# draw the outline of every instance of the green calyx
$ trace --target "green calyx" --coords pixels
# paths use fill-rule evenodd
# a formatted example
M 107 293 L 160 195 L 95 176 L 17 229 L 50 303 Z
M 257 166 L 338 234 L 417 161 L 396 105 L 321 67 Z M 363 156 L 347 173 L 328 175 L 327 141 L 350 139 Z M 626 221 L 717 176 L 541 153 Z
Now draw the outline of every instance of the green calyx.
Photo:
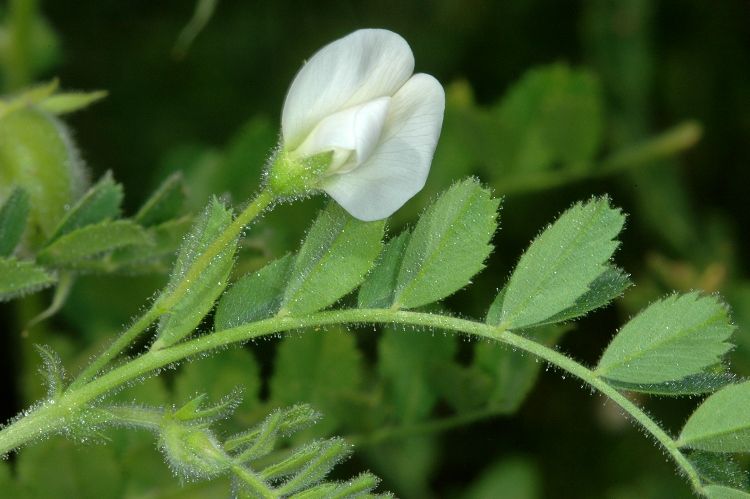
M 173 469 L 185 478 L 208 478 L 219 475 L 227 471 L 232 466 L 232 459 L 223 450 L 219 442 L 210 430 L 200 425 L 191 425 L 175 420 L 167 420 L 162 424 L 160 439 L 161 446 Z
M 331 164 L 333 156 L 333 150 L 306 157 L 300 158 L 282 148 L 272 159 L 267 170 L 266 176 L 267 188 L 276 197 L 293 197 L 308 194 L 318 189 L 320 181 L 324 176 Z

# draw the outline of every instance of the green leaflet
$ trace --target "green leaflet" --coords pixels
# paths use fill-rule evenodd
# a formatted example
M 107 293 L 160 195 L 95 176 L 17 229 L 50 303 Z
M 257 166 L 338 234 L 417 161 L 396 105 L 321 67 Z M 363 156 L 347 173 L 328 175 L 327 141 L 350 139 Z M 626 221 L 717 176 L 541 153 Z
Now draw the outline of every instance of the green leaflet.
M 64 235 L 86 226 L 95 224 L 116 218 L 120 215 L 120 207 L 123 197 L 123 190 L 121 185 L 114 182 L 111 172 L 107 172 L 98 183 L 89 189 L 79 201 L 63 216 L 49 240 L 48 245 Z
M 421 216 L 408 241 L 399 272 L 393 302 L 394 308 L 413 308 L 428 304 L 449 296 L 469 283 L 471 278 L 484 267 L 484 262 L 492 249 L 490 242 L 497 226 L 497 209 L 500 201 L 492 198 L 488 189 L 482 187 L 478 180 L 469 178 L 454 185 L 444 193 Z
M 354 336 L 338 329 L 324 331 L 308 330 L 301 336 L 291 335 L 284 338 L 277 351 L 274 373 L 270 381 L 270 390 L 271 400 L 278 405 L 289 405 L 305 402 L 327 415 L 320 426 L 328 430 L 335 428 L 340 422 L 340 418 L 346 415 L 349 400 L 360 389 L 363 375 L 361 354 L 356 346 Z
M 338 204 L 331 202 L 320 214 L 308 232 L 307 236 L 298 253 L 293 265 L 283 299 L 280 314 L 302 315 L 326 308 L 357 287 L 363 280 L 381 251 L 384 221 L 362 222 L 348 215 Z
M 408 332 L 391 329 L 386 329 L 378 344 L 379 372 L 385 383 L 387 393 L 394 406 L 397 419 L 403 423 L 415 423 L 429 415 L 438 399 L 438 394 L 435 384 L 443 365 L 452 361 L 456 351 L 456 338 L 452 336 L 436 336 L 427 331 Z
M 726 307 L 714 296 L 701 296 L 696 292 L 684 295 L 674 295 L 652 304 L 627 323 L 614 338 L 600 359 L 596 372 L 601 377 L 621 382 L 639 384 L 654 384 L 679 380 L 697 374 L 721 361 L 721 357 L 733 347 L 726 341 L 736 328 L 730 323 Z
M 169 314 L 162 317 L 159 323 L 156 341 L 152 348 L 157 349 L 172 345 L 190 334 L 200 323 L 203 318 L 212 308 L 216 299 L 220 296 L 226 286 L 229 275 L 233 266 L 237 243 L 235 239 L 224 248 L 190 284 L 190 290 L 171 309 Z M 173 270 L 162 297 L 169 296 L 180 284 L 193 264 L 232 221 L 232 213 L 213 197 L 181 246 Z
M 45 270 L 44 268 L 37 266 L 32 261 L 20 261 L 13 258 L 0 258 L 0 302 L 5 301 L 34 292 L 49 286 L 56 282 L 56 277 Z
M 217 331 L 264 319 L 275 315 L 279 309 L 284 296 L 286 284 L 290 277 L 290 271 L 294 262 L 294 255 L 289 254 L 270 263 L 258 271 L 244 276 L 240 279 L 222 296 L 217 308 L 214 325 Z
M 750 380 L 740 383 L 727 386 L 707 398 L 695 411 L 690 417 L 683 428 L 677 443 L 680 447 L 684 447 L 717 452 L 750 452 L 750 385 Z
M 27 224 L 30 209 L 28 193 L 22 187 L 17 187 L 11 193 L 0 208 L 0 257 L 6 257 L 12 254 L 20 241 Z
M 703 488 L 703 489 L 709 499 L 750 499 L 750 493 L 729 487 L 718 485 L 710 485 Z
M 624 216 L 621 211 L 610 206 L 608 198 L 604 197 L 576 204 L 564 213 L 534 240 L 519 261 L 504 290 L 493 303 L 488 313 L 492 323 L 502 324 L 511 329 L 520 329 L 548 322 L 557 315 L 565 317 L 591 306 L 606 298 L 606 293 L 595 293 L 595 301 L 584 297 L 591 289 L 592 284 L 603 274 L 610 271 L 609 260 L 620 243 L 613 239 L 618 235 L 624 223 Z
M 175 218 L 179 217 L 186 200 L 186 192 L 185 183 L 181 172 L 176 172 L 167 177 L 154 192 L 144 203 L 134 217 L 134 220 L 143 226 L 148 227 L 161 224 Z
M 721 365 L 716 366 L 707 372 L 703 372 L 687 376 L 681 379 L 657 383 L 629 383 L 608 378 L 606 379 L 609 384 L 623 390 L 665 396 L 679 396 L 694 395 L 712 393 L 729 384 L 735 382 L 737 376 L 727 371 L 725 366 Z
M 140 225 L 128 220 L 117 220 L 115 221 L 106 221 L 93 225 L 88 225 L 63 235 L 40 251 L 37 256 L 37 262 L 54 267 L 76 268 L 79 263 L 86 265 L 86 260 L 97 257 L 117 249 L 129 246 L 149 246 L 152 242 L 148 234 Z
M 694 451 L 689 453 L 688 458 L 695 467 L 704 483 L 746 489 L 748 488 L 748 474 L 737 461 L 733 460 L 731 454 L 727 453 L 720 453 L 701 451 Z
M 386 308 L 392 305 L 398 277 L 406 246 L 409 242 L 410 232 L 406 230 L 387 242 L 374 267 L 360 288 L 358 296 L 358 307 L 363 308 Z

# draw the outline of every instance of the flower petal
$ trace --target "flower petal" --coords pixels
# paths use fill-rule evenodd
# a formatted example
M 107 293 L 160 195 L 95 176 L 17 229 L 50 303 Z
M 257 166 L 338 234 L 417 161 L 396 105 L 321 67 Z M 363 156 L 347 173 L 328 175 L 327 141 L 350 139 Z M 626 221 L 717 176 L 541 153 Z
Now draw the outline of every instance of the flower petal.
M 379 144 L 368 160 L 352 171 L 329 177 L 322 185 L 323 189 L 351 214 L 358 219 L 369 221 L 388 217 L 424 187 L 442 125 L 445 103 L 444 91 L 439 82 L 430 75 L 417 74 L 407 81 L 391 100 L 384 130 Z
M 357 106 L 348 108 L 325 118 L 312 130 L 305 140 L 293 153 L 300 157 L 306 157 L 328 151 L 334 151 L 333 159 L 329 171 L 334 172 L 339 172 L 349 171 L 368 158 L 377 145 L 383 131 L 388 114 L 390 97 L 381 97 Z
M 285 146 L 291 150 L 296 149 L 319 122 L 327 116 L 347 108 L 381 97 L 393 95 L 411 75 L 414 67 L 414 58 L 408 43 L 398 34 L 383 29 L 365 29 L 356 31 L 322 48 L 305 64 L 296 76 L 287 94 L 282 114 L 282 132 Z

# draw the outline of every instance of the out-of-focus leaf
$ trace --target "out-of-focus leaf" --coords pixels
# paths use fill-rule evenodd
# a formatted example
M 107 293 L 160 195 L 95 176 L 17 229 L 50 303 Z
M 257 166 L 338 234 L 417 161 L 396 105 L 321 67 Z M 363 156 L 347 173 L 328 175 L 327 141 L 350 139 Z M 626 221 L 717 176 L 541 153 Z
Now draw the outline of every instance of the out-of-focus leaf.
M 435 381 L 440 375 L 440 366 L 452 359 L 456 351 L 455 336 L 435 336 L 428 332 L 413 333 L 391 329 L 386 329 L 378 344 L 379 372 L 385 383 L 387 397 L 394 406 L 397 419 L 405 423 L 413 423 L 422 419 L 429 415 L 438 397 L 438 392 Z
M 435 435 L 424 435 L 422 436 L 412 436 L 365 447 L 362 451 L 371 465 L 389 486 L 393 488 L 401 497 L 431 497 L 430 479 L 434 469 L 440 458 L 439 449 Z
M 106 221 L 93 225 L 88 225 L 65 234 L 40 251 L 37 256 L 37 260 L 44 265 L 66 268 L 76 268 L 77 264 L 81 263 L 85 266 L 86 260 L 98 257 L 117 249 L 129 246 L 147 246 L 153 243 L 143 227 L 128 220 L 117 220 L 113 221 Z
M 722 356 L 733 347 L 727 340 L 736 328 L 730 323 L 726 307 L 714 296 L 702 296 L 695 292 L 683 295 L 674 295 L 652 304 L 627 323 L 614 338 L 600 359 L 596 373 L 603 378 L 634 384 L 655 384 L 679 380 L 700 373 L 707 368 L 720 363 Z
M 42 498 L 53 497 L 72 497 L 84 499 L 118 499 L 122 497 L 123 488 L 122 471 L 113 454 L 111 447 L 104 445 L 90 445 L 82 452 L 75 443 L 61 438 L 54 438 L 41 444 L 25 448 L 20 454 L 16 464 L 18 487 L 30 497 Z
M 522 355 L 494 342 L 488 343 L 482 342 L 475 345 L 473 369 L 488 376 L 491 381 L 485 400 L 486 405 L 500 412 L 511 414 L 517 411 L 532 389 L 537 379 L 542 365 L 535 358 Z M 548 325 L 528 332 L 527 337 L 548 346 L 556 344 L 568 329 L 560 326 Z
M 461 496 L 464 499 L 483 499 L 495 497 L 499 498 L 504 497 L 516 499 L 534 499 L 542 497 L 540 486 L 542 480 L 538 470 L 532 463 L 525 459 L 519 458 L 509 458 L 497 462 L 486 468 Z
M 308 403 L 327 416 L 319 427 L 329 431 L 337 427 L 346 416 L 348 401 L 357 393 L 362 381 L 362 360 L 352 334 L 336 329 L 325 331 L 306 330 L 301 336 L 293 335 L 286 336 L 278 348 L 273 375 L 270 381 L 271 400 L 278 405 L 289 405 L 301 403 Z
M 107 172 L 102 179 L 87 192 L 65 215 L 59 223 L 49 241 L 52 242 L 64 235 L 86 226 L 100 223 L 118 217 L 120 213 L 120 207 L 123 197 L 123 190 L 121 185 L 114 182 L 111 172 Z
M 597 151 L 603 131 L 602 100 L 599 84 L 594 75 L 584 70 L 574 70 L 562 64 L 556 64 L 530 70 L 508 91 L 495 111 L 500 126 L 496 140 L 498 147 L 496 159 L 504 171 L 525 173 L 547 169 L 559 162 L 576 166 L 585 166 Z
M 0 257 L 7 257 L 11 255 L 19 243 L 26 227 L 30 209 L 28 193 L 22 188 L 16 187 L 11 193 L 0 208 Z
M 144 203 L 134 217 L 134 220 L 140 224 L 147 227 L 158 225 L 179 217 L 186 200 L 186 191 L 183 177 L 181 172 L 176 172 L 166 178 L 147 200 Z
M 56 277 L 44 269 L 29 261 L 21 261 L 11 258 L 0 258 L 0 302 L 8 300 L 34 292 L 49 286 L 56 282 Z

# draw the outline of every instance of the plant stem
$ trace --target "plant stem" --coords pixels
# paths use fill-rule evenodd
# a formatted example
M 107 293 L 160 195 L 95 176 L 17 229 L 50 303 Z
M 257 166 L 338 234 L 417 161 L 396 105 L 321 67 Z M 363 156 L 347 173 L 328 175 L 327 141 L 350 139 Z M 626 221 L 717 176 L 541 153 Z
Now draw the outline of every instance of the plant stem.
M 161 350 L 150 351 L 140 357 L 112 370 L 76 389 L 65 393 L 54 406 L 45 405 L 0 431 L 0 456 L 42 434 L 50 432 L 45 425 L 59 417 L 79 411 L 88 404 L 116 388 L 158 369 L 193 356 L 235 343 L 239 343 L 260 337 L 296 329 L 344 324 L 377 323 L 397 324 L 453 331 L 498 341 L 532 354 L 581 379 L 616 403 L 659 442 L 673 459 L 688 479 L 696 493 L 702 494 L 703 490 L 698 473 L 670 436 L 639 407 L 580 363 L 553 349 L 497 326 L 443 315 L 385 309 L 348 309 L 321 312 L 303 318 L 275 317 L 202 336 Z M 54 432 L 65 425 L 59 423 L 50 427 Z M 309 330 L 308 334 L 320 334 Z M 60 413 L 61 407 L 68 411 Z
M 151 307 L 123 333 L 101 354 L 78 375 L 68 388 L 68 391 L 77 389 L 95 377 L 112 360 L 133 343 L 138 336 L 142 333 L 159 317 L 170 310 L 189 290 L 190 284 L 199 277 L 210 264 L 212 260 L 229 244 L 240 235 L 245 226 L 262 213 L 276 198 L 266 190 L 262 190 L 220 235 L 208 247 L 193 263 L 183 278 L 169 295 L 161 295 Z

